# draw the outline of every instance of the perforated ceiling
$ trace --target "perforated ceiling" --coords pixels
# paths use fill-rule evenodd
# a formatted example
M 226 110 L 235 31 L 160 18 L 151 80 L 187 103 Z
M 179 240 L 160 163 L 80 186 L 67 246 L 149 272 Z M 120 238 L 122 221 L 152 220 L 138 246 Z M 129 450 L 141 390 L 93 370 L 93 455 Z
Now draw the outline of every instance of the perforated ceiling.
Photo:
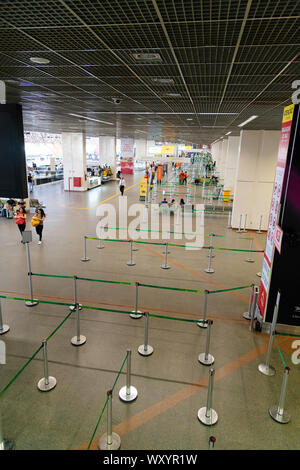
M 259 116 L 246 127 L 252 129 L 279 129 L 283 107 L 291 102 L 292 82 L 300 78 L 299 53 L 300 34 L 299 27 L 299 2 L 292 0 L 81 0 L 10 0 L 0 1 L 0 79 L 7 83 L 7 102 L 18 102 L 23 104 L 25 129 L 58 133 L 64 130 L 85 130 L 88 135 L 112 135 L 193 143 L 208 144 L 231 130 L 233 135 L 241 129 L 236 126 L 253 115 Z M 159 54 L 159 59 L 137 61 L 133 54 Z M 51 62 L 47 65 L 38 65 L 31 62 L 30 57 L 44 57 Z M 173 78 L 171 83 L 159 83 L 158 78 Z

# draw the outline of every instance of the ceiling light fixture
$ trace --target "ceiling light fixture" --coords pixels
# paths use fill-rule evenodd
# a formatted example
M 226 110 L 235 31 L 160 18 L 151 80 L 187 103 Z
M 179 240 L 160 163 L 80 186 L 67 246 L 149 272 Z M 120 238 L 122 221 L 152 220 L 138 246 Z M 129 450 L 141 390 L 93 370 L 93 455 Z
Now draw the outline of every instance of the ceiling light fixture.
M 149 61 L 147 60 L 154 61 L 162 61 L 160 54 L 156 53 L 133 53 L 132 56 L 135 60 L 140 61 Z
M 231 131 L 229 131 L 229 132 L 225 134 L 226 135 L 224 136 L 229 135 L 233 132 Z
M 32 57 L 31 56 L 30 61 L 37 64 L 46 65 L 50 63 L 50 60 L 45 58 L 39 57 Z
M 114 125 L 113 123 L 100 120 L 92 118 L 91 118 L 84 116 L 71 113 L 68 114 L 71 116 L 72 116 L 83 119 L 93 121 L 102 123 L 110 125 Z
M 248 119 L 242 123 L 238 125 L 238 127 L 242 127 L 253 120 L 257 118 L 259 116 L 254 115 L 252 116 Z

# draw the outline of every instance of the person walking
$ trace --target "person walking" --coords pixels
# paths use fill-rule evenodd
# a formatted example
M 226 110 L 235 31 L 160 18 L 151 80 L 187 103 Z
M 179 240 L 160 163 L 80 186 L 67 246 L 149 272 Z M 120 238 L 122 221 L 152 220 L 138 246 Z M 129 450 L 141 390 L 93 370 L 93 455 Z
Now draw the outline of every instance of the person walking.
M 46 217 L 44 210 L 41 208 L 42 209 L 38 209 L 36 213 L 33 217 L 32 221 L 32 225 L 35 227 L 37 235 L 39 236 L 39 239 L 38 244 L 41 244 L 42 242 L 42 234 L 44 226 L 44 221 Z
M 20 232 L 22 238 L 21 243 L 25 243 L 23 241 L 23 233 L 26 227 L 26 214 L 24 208 L 25 207 L 20 207 L 16 213 L 14 215 L 15 220 Z
M 125 186 L 126 188 L 126 183 L 124 178 L 122 177 L 121 177 L 119 185 L 119 188 L 122 195 L 123 197 Z

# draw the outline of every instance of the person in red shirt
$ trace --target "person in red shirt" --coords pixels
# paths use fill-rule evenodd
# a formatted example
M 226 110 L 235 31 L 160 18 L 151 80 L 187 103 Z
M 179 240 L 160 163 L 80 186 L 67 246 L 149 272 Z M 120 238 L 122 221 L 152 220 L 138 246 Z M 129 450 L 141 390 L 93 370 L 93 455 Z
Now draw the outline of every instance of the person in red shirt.
M 185 176 L 183 171 L 181 171 L 180 174 L 180 184 L 184 185 L 182 184 L 184 184 L 184 180 Z

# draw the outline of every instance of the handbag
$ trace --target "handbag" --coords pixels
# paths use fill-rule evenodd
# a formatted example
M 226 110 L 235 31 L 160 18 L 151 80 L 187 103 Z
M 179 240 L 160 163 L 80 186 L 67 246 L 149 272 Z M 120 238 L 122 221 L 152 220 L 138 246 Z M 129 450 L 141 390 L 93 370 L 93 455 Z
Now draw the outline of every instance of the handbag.
M 33 227 L 37 227 L 38 226 L 40 222 L 37 218 L 33 217 L 31 220 L 31 224 Z

